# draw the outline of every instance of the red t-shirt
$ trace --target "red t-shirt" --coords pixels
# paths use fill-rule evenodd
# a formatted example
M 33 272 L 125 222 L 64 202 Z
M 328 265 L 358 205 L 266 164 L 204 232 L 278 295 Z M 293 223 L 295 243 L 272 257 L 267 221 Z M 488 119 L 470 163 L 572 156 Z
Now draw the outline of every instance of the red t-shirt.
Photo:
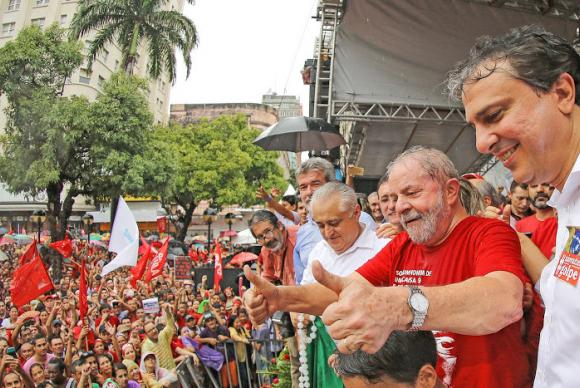
M 482 276 L 495 271 L 506 271 L 514 274 L 524 282 L 525 275 L 521 260 L 519 240 L 514 231 L 505 223 L 498 220 L 475 217 L 468 217 L 459 223 L 444 242 L 435 247 L 414 244 L 405 232 L 398 235 L 373 258 L 356 271 L 375 286 L 409 285 L 438 286 L 456 283 L 478 276 Z M 453 387 L 525 387 L 530 385 L 528 373 L 528 361 L 524 344 L 520 334 L 520 321 L 492 334 L 481 336 L 469 336 L 446 332 L 434 331 L 439 356 L 437 371 L 443 382 Z
M 547 258 L 550 259 L 552 255 L 552 251 L 556 243 L 557 227 L 557 217 L 550 217 L 543 221 L 538 220 L 535 215 L 532 215 L 523 219 L 516 224 L 516 230 L 519 232 L 532 234 L 531 239 Z

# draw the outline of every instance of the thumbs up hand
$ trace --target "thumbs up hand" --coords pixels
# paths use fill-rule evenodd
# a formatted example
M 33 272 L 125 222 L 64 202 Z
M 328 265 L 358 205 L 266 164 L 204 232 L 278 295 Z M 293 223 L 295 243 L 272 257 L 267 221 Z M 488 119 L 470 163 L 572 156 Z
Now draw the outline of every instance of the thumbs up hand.
M 279 309 L 279 293 L 276 286 L 259 276 L 246 265 L 244 268 L 244 273 L 246 277 L 254 286 L 244 293 L 243 299 L 244 305 L 253 324 L 256 325 L 263 323 L 266 319 Z
M 335 292 L 338 296 L 338 300 L 327 307 L 322 316 L 323 321 L 328 327 L 328 333 L 336 340 L 340 340 L 337 346 L 341 353 L 352 353 L 359 349 L 368 353 L 376 353 L 384 344 L 393 330 L 406 329 L 408 324 L 412 319 L 412 315 L 406 301 L 409 293 L 407 287 L 375 287 L 358 275 L 343 277 L 331 274 L 323 268 L 319 262 L 315 261 L 312 269 L 315 279 L 321 284 Z

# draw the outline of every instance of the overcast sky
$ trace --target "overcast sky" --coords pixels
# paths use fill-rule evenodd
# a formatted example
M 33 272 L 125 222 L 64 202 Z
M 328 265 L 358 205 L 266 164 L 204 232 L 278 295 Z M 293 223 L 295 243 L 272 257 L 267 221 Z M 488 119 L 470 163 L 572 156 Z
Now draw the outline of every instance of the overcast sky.
M 247 102 L 260 103 L 262 94 L 273 92 L 290 94 L 299 96 L 303 106 L 304 114 L 308 114 L 308 87 L 302 84 L 300 72 L 306 59 L 313 57 L 314 41 L 319 32 L 319 23 L 311 17 L 315 14 L 316 0 L 197 0 L 194 6 L 186 4 L 184 13 L 193 20 L 198 30 L 199 44 L 192 54 L 192 67 L 189 79 L 185 79 L 186 71 L 181 60 L 178 68 L 177 79 L 171 93 L 171 103 L 208 103 Z

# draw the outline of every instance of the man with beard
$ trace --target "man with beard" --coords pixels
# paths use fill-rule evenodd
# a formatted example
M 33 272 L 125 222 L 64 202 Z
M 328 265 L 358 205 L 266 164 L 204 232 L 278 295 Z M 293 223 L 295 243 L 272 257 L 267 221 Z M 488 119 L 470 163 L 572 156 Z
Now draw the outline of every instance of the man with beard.
M 258 258 L 258 272 L 260 276 L 275 284 L 294 285 L 294 276 L 293 253 L 296 241 L 298 226 L 284 226 L 273 213 L 267 210 L 260 210 L 253 214 L 249 223 L 252 234 L 262 246 L 260 254 Z
M 284 226 L 273 213 L 267 210 L 260 210 L 252 216 L 249 223 L 252 234 L 262 246 L 260 254 L 258 258 L 258 276 L 259 276 L 274 284 L 291 285 L 295 285 L 295 278 L 293 258 L 298 228 L 297 226 Z M 290 355 L 292 380 L 298 385 L 299 376 L 298 369 L 300 365 L 296 337 L 292 336 L 285 339 Z
M 282 309 L 321 315 L 332 337 L 339 340 L 338 351 L 349 353 L 359 350 L 374 354 L 380 349 L 393 330 L 435 330 L 439 351 L 438 374 L 444 383 L 451 386 L 488 387 L 492 386 L 519 387 L 528 385 L 528 363 L 520 333 L 524 273 L 517 234 L 501 220 L 468 216 L 459 199 L 460 188 L 457 171 L 447 156 L 438 150 L 413 147 L 396 158 L 387 169 L 389 188 L 398 196 L 396 208 L 405 231 L 396 236 L 383 250 L 348 277 L 339 277 L 324 270 L 318 262 L 313 263 L 313 273 L 318 283 L 299 287 L 275 287 L 259 278 L 246 267 L 246 277 L 256 285 L 244 295 L 247 310 L 254 321 L 261 322 L 275 311 Z
M 547 183 L 543 183 L 529 186 L 529 192 L 532 205 L 535 210 L 534 214 L 519 221 L 516 225 L 516 230 L 527 235 L 531 235 L 531 239 L 547 258 L 552 257 L 552 251 L 556 243 L 557 225 L 557 220 L 555 211 L 548 203 L 550 197 L 554 191 L 554 187 Z

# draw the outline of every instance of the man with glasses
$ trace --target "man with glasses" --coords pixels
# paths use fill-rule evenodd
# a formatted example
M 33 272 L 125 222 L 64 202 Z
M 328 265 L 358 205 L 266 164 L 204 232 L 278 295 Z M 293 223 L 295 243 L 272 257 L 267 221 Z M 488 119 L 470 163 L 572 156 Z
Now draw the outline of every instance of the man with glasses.
M 275 284 L 294 285 L 294 276 L 293 253 L 296 241 L 297 226 L 293 226 L 285 227 L 277 218 L 273 213 L 267 210 L 260 210 L 254 214 L 250 220 L 250 229 L 253 235 L 262 246 L 260 254 L 258 258 L 258 272 L 260 276 Z
M 318 260 L 324 269 L 334 274 L 342 276 L 348 276 L 377 254 L 392 239 L 376 237 L 374 229 L 360 221 L 361 209 L 354 191 L 351 187 L 339 182 L 330 182 L 318 189 L 312 198 L 312 217 L 322 236 L 322 240 L 317 243 L 311 251 L 301 284 L 304 285 L 316 283 L 312 270 L 313 261 Z M 316 318 L 312 326 L 316 328 L 316 338 L 309 347 L 311 354 L 316 354 L 318 358 L 308 363 L 309 373 L 312 381 L 325 381 L 325 387 L 342 387 L 342 382 L 325 362 L 336 348 L 320 318 Z M 304 317 L 303 321 L 305 326 L 308 320 Z
M 258 275 L 276 285 L 295 285 L 294 261 L 293 262 L 298 226 L 284 226 L 273 213 L 267 210 L 260 210 L 253 215 L 249 223 L 251 232 L 262 246 L 260 254 L 258 258 Z M 299 379 L 299 374 L 298 369 L 300 365 L 296 338 L 293 335 L 285 339 L 290 355 L 292 380 L 297 386 Z

